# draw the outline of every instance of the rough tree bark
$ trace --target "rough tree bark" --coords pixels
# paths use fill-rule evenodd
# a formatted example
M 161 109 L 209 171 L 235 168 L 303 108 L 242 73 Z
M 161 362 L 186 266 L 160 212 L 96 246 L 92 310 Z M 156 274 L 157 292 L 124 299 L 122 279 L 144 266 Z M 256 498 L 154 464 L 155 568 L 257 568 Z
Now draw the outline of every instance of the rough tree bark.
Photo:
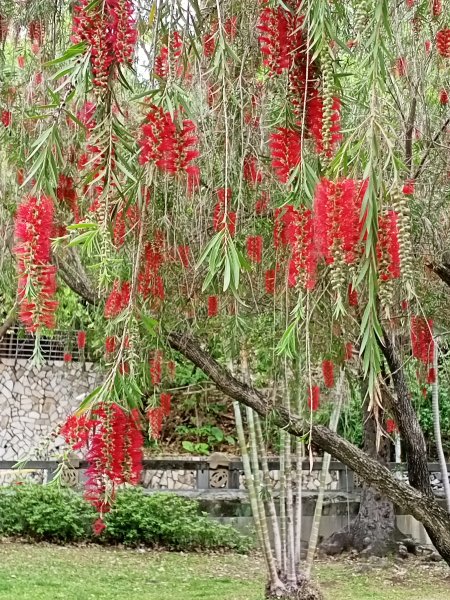
M 334 533 L 320 545 L 320 549 L 324 554 L 335 555 L 353 549 L 364 555 L 384 556 L 394 549 L 397 539 L 397 532 L 395 524 L 395 508 L 393 502 L 370 484 L 363 482 L 360 499 L 360 504 L 358 514 L 350 525 L 341 530 Z M 368 399 L 363 403 L 364 435 L 363 450 L 368 456 L 382 464 L 386 464 L 389 459 L 389 442 L 388 438 L 382 438 L 377 449 L 377 425 L 373 416 L 368 413 Z

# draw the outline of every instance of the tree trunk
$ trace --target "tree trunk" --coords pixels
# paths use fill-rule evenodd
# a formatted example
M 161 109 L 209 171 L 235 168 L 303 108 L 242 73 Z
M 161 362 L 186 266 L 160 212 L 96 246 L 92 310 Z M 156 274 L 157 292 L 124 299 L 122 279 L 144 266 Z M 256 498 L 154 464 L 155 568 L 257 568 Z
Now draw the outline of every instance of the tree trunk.
M 224 368 L 194 339 L 185 334 L 173 332 L 168 335 L 170 345 L 203 370 L 224 394 L 252 408 L 264 418 L 271 418 L 273 423 L 295 436 L 311 435 L 314 443 L 345 464 L 369 484 L 377 489 L 394 503 L 423 524 L 437 550 L 450 566 L 450 516 L 432 494 L 427 468 L 426 444 L 422 444 L 409 455 L 418 460 L 418 469 L 414 469 L 412 485 L 399 481 L 386 467 L 346 440 L 326 427 L 319 425 L 313 425 L 281 406 L 274 406 L 270 398 L 255 388 L 244 383 L 235 378 Z M 423 438 L 423 432 L 416 428 L 413 420 L 403 419 L 402 435 L 406 439 L 405 432 L 412 423 L 413 431 L 406 431 L 410 434 L 409 449 L 411 451 L 411 439 L 415 436 Z M 409 404 L 406 411 L 409 417 L 414 410 L 408 393 L 402 397 L 402 405 Z M 419 486 L 419 481 L 426 489 L 425 493 Z M 423 478 L 425 465 L 427 479 Z
M 358 514 L 350 526 L 334 533 L 320 545 L 320 550 L 326 554 L 336 554 L 353 549 L 365 555 L 383 556 L 394 550 L 396 538 L 395 513 L 394 504 L 371 485 L 364 482 L 361 492 L 359 510 Z M 382 438 L 377 450 L 377 424 L 372 415 L 368 413 L 368 397 L 363 404 L 362 414 L 364 425 L 364 439 L 363 450 L 369 456 L 381 464 L 386 464 L 389 459 L 389 442 L 388 438 Z

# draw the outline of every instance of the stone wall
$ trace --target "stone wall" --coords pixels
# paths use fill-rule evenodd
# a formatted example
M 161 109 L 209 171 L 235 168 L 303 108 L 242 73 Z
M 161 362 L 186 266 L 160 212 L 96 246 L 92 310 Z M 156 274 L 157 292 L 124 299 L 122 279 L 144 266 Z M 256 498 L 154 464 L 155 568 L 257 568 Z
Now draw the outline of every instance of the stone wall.
M 101 381 L 99 374 L 95 372 L 91 363 L 65 363 L 61 361 L 50 361 L 37 368 L 30 360 L 1 358 L 0 363 L 0 460 L 15 460 L 24 458 L 38 446 L 79 404 L 78 397 L 92 391 Z M 62 443 L 62 438 L 56 438 L 39 458 L 49 458 Z

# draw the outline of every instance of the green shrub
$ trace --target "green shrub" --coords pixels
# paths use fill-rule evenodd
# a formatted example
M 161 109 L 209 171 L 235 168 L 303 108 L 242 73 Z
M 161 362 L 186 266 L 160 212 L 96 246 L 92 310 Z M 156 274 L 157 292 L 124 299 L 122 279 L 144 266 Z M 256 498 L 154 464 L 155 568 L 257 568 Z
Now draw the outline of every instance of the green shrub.
M 106 528 L 100 536 L 94 538 L 91 525 L 97 517 L 95 512 L 79 493 L 54 486 L 45 486 L 33 484 L 25 484 L 0 488 L 0 535 L 23 537 L 34 540 L 64 543 L 94 540 L 103 543 L 137 546 L 163 547 L 174 550 L 212 549 L 245 552 L 251 547 L 250 540 L 231 527 L 219 524 L 200 512 L 198 502 L 171 494 L 163 493 L 148 495 L 140 489 L 121 490 L 111 511 L 105 517 Z
M 25 484 L 10 487 L 0 488 L 0 534 L 4 535 L 26 537 L 39 541 L 43 540 L 62 543 L 81 541 L 91 537 L 91 525 L 95 515 L 94 511 L 83 499 L 79 494 L 53 486 L 45 486 L 33 484 Z
M 250 547 L 249 539 L 239 534 L 234 528 L 217 523 L 200 511 L 196 501 L 168 493 L 144 494 L 141 489 L 130 489 L 123 491 L 118 495 L 112 511 L 107 515 L 105 521 L 107 526 L 102 537 L 109 542 L 130 545 L 162 546 L 174 550 L 207 549 L 230 549 L 238 551 L 247 551 Z

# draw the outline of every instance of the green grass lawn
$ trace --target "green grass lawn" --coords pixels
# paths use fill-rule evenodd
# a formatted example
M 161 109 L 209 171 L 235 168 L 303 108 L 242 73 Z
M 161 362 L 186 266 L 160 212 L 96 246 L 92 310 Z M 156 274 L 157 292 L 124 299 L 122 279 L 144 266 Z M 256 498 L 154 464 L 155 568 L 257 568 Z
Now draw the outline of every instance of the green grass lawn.
M 146 552 L 95 547 L 62 547 L 47 545 L 28 545 L 5 542 L 0 544 L 0 600 L 123 600 L 263 600 L 264 573 L 261 561 L 257 556 L 213 555 Z M 329 600 L 448 600 L 450 596 L 450 578 L 444 566 L 432 567 L 412 562 L 381 568 L 348 561 L 318 563 L 316 574 Z

